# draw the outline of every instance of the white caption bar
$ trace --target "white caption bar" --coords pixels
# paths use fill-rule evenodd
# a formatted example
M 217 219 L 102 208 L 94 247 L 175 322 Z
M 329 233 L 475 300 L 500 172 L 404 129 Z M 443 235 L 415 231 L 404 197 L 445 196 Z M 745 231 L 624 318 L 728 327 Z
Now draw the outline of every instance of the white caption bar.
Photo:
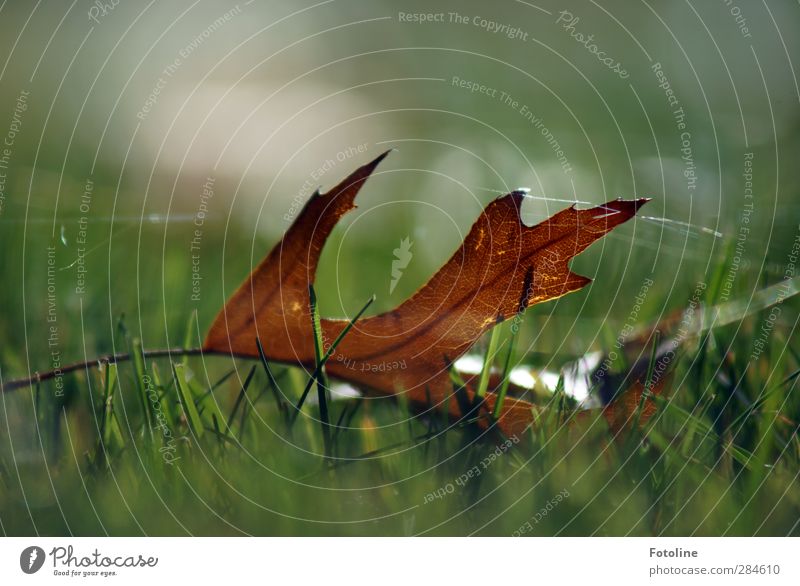
M 323 583 L 327 586 L 369 584 L 392 585 L 429 584 L 436 580 L 474 584 L 501 579 L 523 584 L 550 583 L 629 584 L 800 584 L 799 538 L 535 538 L 527 539 L 493 538 L 454 539 L 450 538 L 91 538 L 0 538 L 0 584 L 123 584 L 164 583 L 171 580 L 201 579 L 204 585 L 224 580 L 229 584 L 258 577 L 260 583 Z

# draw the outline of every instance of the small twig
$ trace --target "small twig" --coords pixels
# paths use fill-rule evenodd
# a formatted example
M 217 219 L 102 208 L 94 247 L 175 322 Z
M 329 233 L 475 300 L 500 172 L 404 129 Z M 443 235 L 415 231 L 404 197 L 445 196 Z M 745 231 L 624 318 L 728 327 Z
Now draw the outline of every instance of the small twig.
M 135 356 L 130 353 L 121 353 L 117 354 L 106 354 L 89 361 L 77 362 L 63 366 L 61 368 L 35 374 L 29 377 L 11 380 L 1 385 L 0 390 L 6 392 L 21 388 L 24 388 L 43 381 L 50 380 L 69 373 L 90 368 L 98 367 L 102 364 L 116 363 L 130 361 Z M 208 355 L 222 355 L 237 358 L 257 359 L 260 357 L 221 351 L 208 350 L 199 348 L 175 348 L 147 350 L 142 352 L 143 356 L 147 358 L 153 358 L 177 356 Z

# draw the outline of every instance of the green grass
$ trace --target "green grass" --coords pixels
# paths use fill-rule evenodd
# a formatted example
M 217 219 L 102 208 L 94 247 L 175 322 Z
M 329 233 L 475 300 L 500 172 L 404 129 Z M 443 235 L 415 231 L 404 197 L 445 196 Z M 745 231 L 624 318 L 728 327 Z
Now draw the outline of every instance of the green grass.
M 800 367 L 797 351 L 780 326 L 773 330 L 760 357 L 751 362 L 752 336 L 770 310 L 760 312 L 687 341 L 674 368 L 669 398 L 659 397 L 657 416 L 625 437 L 615 437 L 597 412 L 578 413 L 564 392 L 563 378 L 525 437 L 504 438 L 500 433 L 450 421 L 441 408 L 419 415 L 400 399 L 353 399 L 330 401 L 322 351 L 315 372 L 265 362 L 203 357 L 143 360 L 138 339 L 129 340 L 136 359 L 64 377 L 65 397 L 55 397 L 50 383 L 5 394 L 1 410 L 11 432 L 0 442 L 0 520 L 5 534 L 230 535 L 465 535 L 675 535 L 799 535 L 800 502 L 797 380 Z M 488 339 L 488 349 L 507 375 L 510 364 L 537 358 L 519 353 L 506 358 L 512 340 L 508 328 L 501 327 Z M 316 381 L 325 392 L 314 405 L 300 400 Z M 543 513 L 541 508 L 558 495 L 567 495 Z M 123 327 L 117 343 L 123 346 L 129 335 Z M 652 354 L 646 380 L 654 376 Z

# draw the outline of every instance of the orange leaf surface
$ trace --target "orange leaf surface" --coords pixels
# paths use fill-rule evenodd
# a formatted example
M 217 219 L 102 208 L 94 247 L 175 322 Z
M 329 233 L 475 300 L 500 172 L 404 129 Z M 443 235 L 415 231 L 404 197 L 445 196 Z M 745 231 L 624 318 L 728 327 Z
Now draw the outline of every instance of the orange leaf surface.
M 328 374 L 381 394 L 407 393 L 409 400 L 425 406 L 428 395 L 436 405 L 454 392 L 448 374 L 448 366 L 498 322 L 513 317 L 531 305 L 556 298 L 584 287 L 591 279 L 574 274 L 567 267 L 572 258 L 615 227 L 629 220 L 648 199 L 616 200 L 584 211 L 571 207 L 530 228 L 520 220 L 520 207 L 525 193 L 515 191 L 492 201 L 482 212 L 461 245 L 439 271 L 409 299 L 391 311 L 359 321 L 338 346 L 326 366 Z M 204 344 L 205 350 L 257 357 L 256 336 L 262 341 L 268 360 L 314 366 L 315 360 L 308 285 L 313 281 L 324 244 L 340 218 L 355 207 L 354 199 L 368 177 L 388 153 L 361 167 L 326 194 L 314 193 L 285 235 L 231 297 L 212 324 Z M 518 432 L 532 421 L 531 404 L 507 398 L 499 423 L 505 432 Z M 321 326 L 326 347 L 348 323 L 344 320 L 322 319 Z M 489 393 L 483 406 L 492 409 L 494 396 Z M 449 402 L 454 416 L 459 414 L 456 400 Z

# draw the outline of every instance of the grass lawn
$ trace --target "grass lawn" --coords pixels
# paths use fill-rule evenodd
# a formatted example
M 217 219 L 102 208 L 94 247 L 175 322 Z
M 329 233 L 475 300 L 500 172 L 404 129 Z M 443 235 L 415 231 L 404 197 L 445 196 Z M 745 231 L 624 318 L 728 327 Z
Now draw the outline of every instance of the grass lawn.
M 576 412 L 575 402 L 539 391 L 540 416 L 527 434 L 511 437 L 449 420 L 440 408 L 421 414 L 395 398 L 341 398 L 330 402 L 330 457 L 326 458 L 315 391 L 295 420 L 290 417 L 310 374 L 301 368 L 270 364 L 271 381 L 262 363 L 217 356 L 173 356 L 94 367 L 2 395 L 2 420 L 7 431 L 0 438 L 0 520 L 4 534 L 89 535 L 419 535 L 780 535 L 800 533 L 800 442 L 796 434 L 800 407 L 796 388 L 799 359 L 793 333 L 797 314 L 795 297 L 777 304 L 774 286 L 763 310 L 749 310 L 682 342 L 655 416 L 639 429 L 616 434 L 597 411 Z M 5 343 L 2 349 L 4 381 L 23 372 L 26 359 L 42 371 L 52 362 L 167 346 L 196 347 L 204 328 L 221 304 L 224 291 L 186 312 L 187 264 L 173 261 L 169 249 L 156 264 L 148 261 L 168 236 L 145 225 L 140 254 L 123 269 L 160 285 L 135 290 L 136 278 L 125 279 L 100 255 L 86 256 L 87 271 L 107 274 L 107 290 L 58 297 L 57 357 L 43 344 L 31 344 L 29 354 Z M 599 296 L 592 292 L 597 308 L 586 309 L 586 291 L 528 311 L 512 364 L 553 370 L 576 345 L 568 341 L 553 350 L 562 318 L 575 310 L 603 315 Z M 644 303 L 637 303 L 636 324 L 656 321 L 668 291 L 657 278 Z M 622 310 L 598 328 L 596 347 L 611 349 L 628 316 Z M 725 292 L 726 262 L 705 280 L 701 298 L 710 307 Z M 232 283 L 247 272 L 246 260 L 225 264 Z M 23 317 L 6 313 L 2 324 L 8 336 Z M 64 292 L 74 275 L 57 273 L 55 286 Z M 47 317 L 47 297 L 26 310 Z M 669 286 L 684 290 L 687 302 L 696 291 L 689 281 Z M 599 276 L 592 287 L 616 287 L 613 279 Z M 29 246 L 46 254 L 49 240 L 32 241 Z M 499 327 L 500 340 L 510 335 L 507 323 Z M 472 353 L 486 352 L 486 339 Z M 611 370 L 623 369 L 619 358 Z M 630 304 L 636 291 L 623 297 Z

